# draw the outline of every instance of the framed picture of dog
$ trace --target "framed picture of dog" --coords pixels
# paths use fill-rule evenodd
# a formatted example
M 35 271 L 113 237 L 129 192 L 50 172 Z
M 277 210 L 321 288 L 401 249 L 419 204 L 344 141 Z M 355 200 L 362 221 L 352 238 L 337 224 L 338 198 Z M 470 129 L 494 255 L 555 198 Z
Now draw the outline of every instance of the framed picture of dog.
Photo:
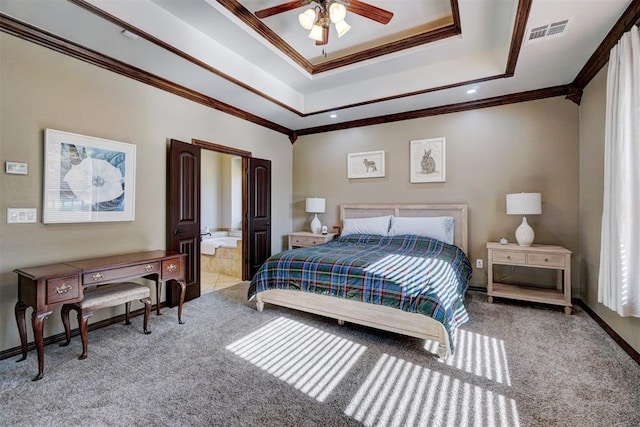
M 349 153 L 347 156 L 347 179 L 385 177 L 385 153 L 382 149 L 381 151 L 374 151 L 355 153 Z

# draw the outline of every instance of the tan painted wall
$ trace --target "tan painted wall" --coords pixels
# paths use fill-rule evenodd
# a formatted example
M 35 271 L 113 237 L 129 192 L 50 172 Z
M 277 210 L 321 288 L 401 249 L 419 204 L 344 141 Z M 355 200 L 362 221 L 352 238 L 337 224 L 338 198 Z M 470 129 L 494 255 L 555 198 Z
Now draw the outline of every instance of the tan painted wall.
M 195 138 L 252 152 L 253 156 L 272 160 L 272 231 L 275 236 L 283 235 L 291 230 L 292 147 L 286 136 L 197 104 L 176 96 L 4 34 L 0 35 L 0 161 L 27 162 L 30 170 L 28 176 L 0 175 L 0 351 L 18 346 L 19 342 L 13 311 L 17 296 L 17 279 L 13 269 L 32 265 L 165 247 L 165 194 L 167 142 L 170 137 L 187 142 Z M 137 149 L 136 218 L 134 222 L 118 223 L 48 225 L 40 224 L 6 225 L 6 209 L 10 207 L 37 207 L 40 216 L 42 204 L 43 131 L 45 127 L 135 144 Z M 63 331 L 58 309 L 45 324 L 45 337 Z M 107 310 L 94 316 L 97 320 L 113 315 Z M 275 238 L 272 250 L 282 250 L 280 241 Z M 183 315 L 188 319 L 188 307 Z
M 579 230 L 581 261 L 581 279 L 582 299 L 590 307 L 628 343 L 636 350 L 640 352 L 640 319 L 631 317 L 624 318 L 597 302 L 598 294 L 598 281 L 601 235 L 600 236 L 603 202 L 604 162 L 604 138 L 606 95 L 606 81 L 607 69 L 606 65 L 585 89 L 580 108 L 580 226 Z
M 513 192 L 542 192 L 543 215 L 529 217 L 529 221 L 536 233 L 536 242 L 564 245 L 574 252 L 578 247 L 578 106 L 562 98 L 554 98 L 504 106 L 301 137 L 294 145 L 293 170 L 295 179 L 293 189 L 294 230 L 307 229 L 311 217 L 304 213 L 304 197 L 326 197 L 328 211 L 320 216 L 323 224 L 332 225 L 337 223 L 340 203 L 467 203 L 469 207 L 469 258 L 486 258 L 486 241 L 495 241 L 502 235 L 515 242 L 514 233 L 522 218 L 505 214 L 505 194 Z M 411 140 L 446 136 L 447 146 L 447 174 L 445 183 L 413 184 L 409 182 L 409 144 Z M 347 179 L 346 160 L 348 153 L 382 150 L 386 153 L 386 174 L 385 178 Z M 486 287 L 486 271 L 474 269 L 472 284 Z M 578 294 L 578 276 L 574 274 L 573 293 Z

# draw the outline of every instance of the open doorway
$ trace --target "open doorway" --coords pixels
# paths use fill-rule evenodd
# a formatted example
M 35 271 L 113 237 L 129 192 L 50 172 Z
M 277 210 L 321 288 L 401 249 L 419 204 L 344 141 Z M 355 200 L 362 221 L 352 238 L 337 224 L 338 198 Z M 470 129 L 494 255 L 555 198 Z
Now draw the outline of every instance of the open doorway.
M 242 199 L 242 157 L 208 149 L 202 151 L 201 160 L 201 207 L 200 211 L 201 231 L 200 271 L 201 275 L 201 293 L 203 294 L 232 286 L 242 281 L 243 228 Z
M 241 158 L 242 182 L 242 230 L 241 234 L 242 270 L 242 280 L 249 280 L 271 254 L 271 161 L 252 157 L 250 152 L 193 139 L 191 144 L 171 139 L 168 156 L 167 183 L 167 250 L 186 254 L 185 265 L 186 289 L 183 294 L 175 283 L 167 287 L 166 304 L 171 307 L 178 305 L 183 297 L 186 302 L 201 295 L 201 234 L 204 226 L 201 222 L 201 162 L 202 152 L 210 150 Z

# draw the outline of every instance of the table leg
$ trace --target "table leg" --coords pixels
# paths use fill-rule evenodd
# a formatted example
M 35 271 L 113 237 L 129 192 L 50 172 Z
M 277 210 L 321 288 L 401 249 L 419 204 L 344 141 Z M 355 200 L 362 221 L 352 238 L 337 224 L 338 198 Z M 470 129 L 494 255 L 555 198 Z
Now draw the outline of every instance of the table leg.
M 20 336 L 22 356 L 17 362 L 24 361 L 27 357 L 27 337 L 26 328 L 25 313 L 28 306 L 22 301 L 18 301 L 15 306 L 15 316 Z
M 34 338 L 36 346 L 38 361 L 38 375 L 31 380 L 34 381 L 40 380 L 43 376 L 44 364 L 44 350 L 43 327 L 43 323 L 46 318 L 52 313 L 52 309 L 50 311 L 32 314 L 32 321 L 34 334 Z
M 156 282 L 156 314 L 158 317 L 161 313 L 160 312 L 160 301 L 161 297 L 162 281 L 161 281 L 157 279 Z
M 181 289 L 180 298 L 178 309 L 178 316 L 179 324 L 184 324 L 185 322 L 181 320 L 183 303 L 185 298 L 186 288 L 186 283 L 184 280 L 180 280 L 176 282 L 180 285 Z

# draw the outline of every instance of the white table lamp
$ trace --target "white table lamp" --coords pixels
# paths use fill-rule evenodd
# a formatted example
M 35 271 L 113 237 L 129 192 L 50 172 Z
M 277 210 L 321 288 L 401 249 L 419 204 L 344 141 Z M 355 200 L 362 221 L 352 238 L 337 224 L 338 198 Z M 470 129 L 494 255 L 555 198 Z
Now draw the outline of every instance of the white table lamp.
M 311 232 L 315 234 L 319 234 L 321 230 L 321 223 L 316 214 L 325 212 L 325 198 L 306 198 L 306 213 L 314 213 L 314 217 L 310 224 L 311 228 Z
M 523 215 L 522 223 L 518 227 L 515 233 L 517 242 L 521 246 L 531 246 L 535 237 L 534 231 L 527 221 L 526 215 L 532 215 L 541 214 L 541 193 L 517 193 L 515 194 L 506 194 L 506 206 L 507 214 L 512 215 Z

